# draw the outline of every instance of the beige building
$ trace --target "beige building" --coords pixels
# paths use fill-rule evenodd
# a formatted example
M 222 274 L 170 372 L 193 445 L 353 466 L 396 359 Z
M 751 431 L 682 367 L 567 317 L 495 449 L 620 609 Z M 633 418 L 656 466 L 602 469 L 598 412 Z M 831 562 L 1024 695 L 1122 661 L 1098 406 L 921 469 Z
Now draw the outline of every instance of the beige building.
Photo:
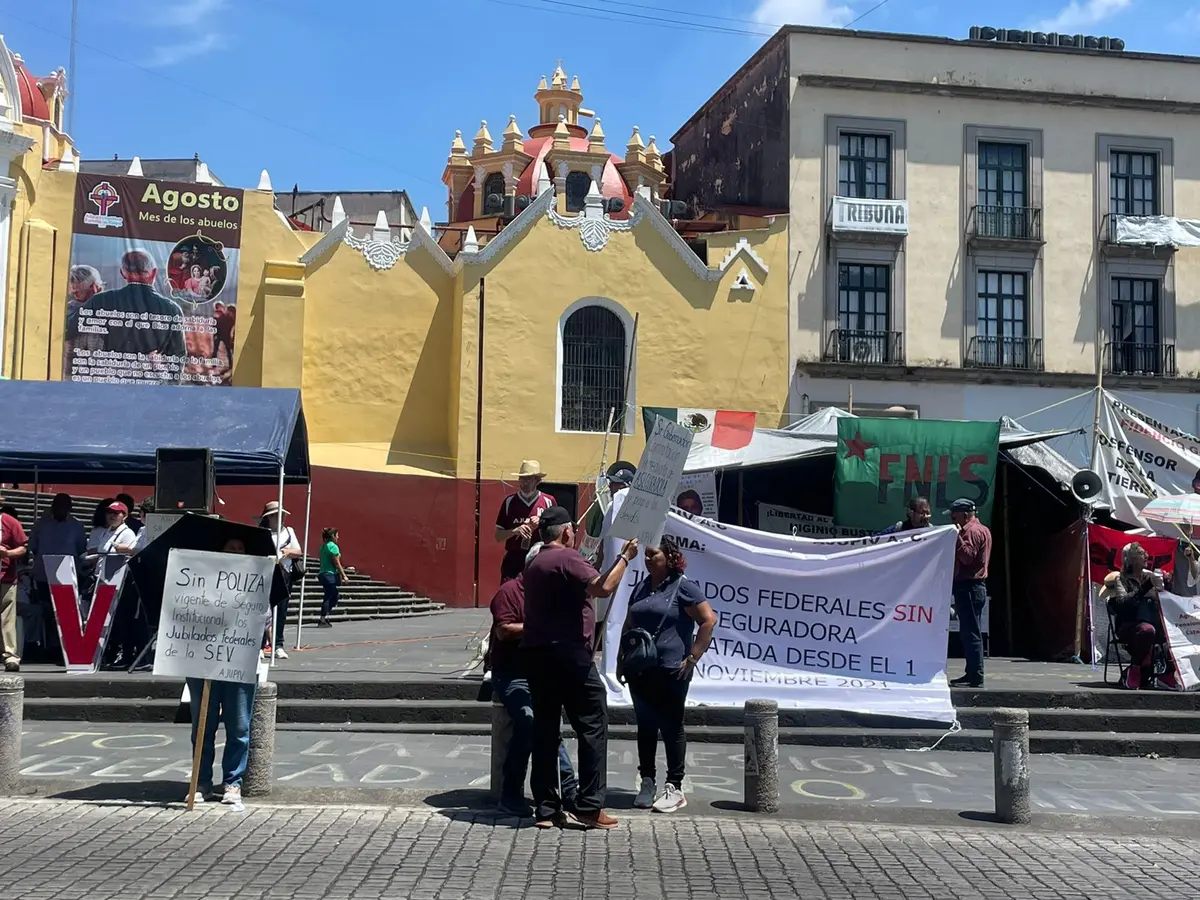
M 1022 416 L 1093 387 L 1102 366 L 1107 387 L 1154 396 L 1154 414 L 1190 431 L 1200 430 L 1194 394 L 1200 386 L 1200 59 L 1115 50 L 1116 42 L 1047 36 L 973 29 L 969 40 L 808 28 L 779 31 L 675 136 L 669 163 L 676 197 L 702 211 L 759 206 L 789 212 L 791 415 L 853 398 L 856 409 L 904 406 L 924 419 Z M 1056 406 L 1056 422 L 1082 417 L 1089 400 Z

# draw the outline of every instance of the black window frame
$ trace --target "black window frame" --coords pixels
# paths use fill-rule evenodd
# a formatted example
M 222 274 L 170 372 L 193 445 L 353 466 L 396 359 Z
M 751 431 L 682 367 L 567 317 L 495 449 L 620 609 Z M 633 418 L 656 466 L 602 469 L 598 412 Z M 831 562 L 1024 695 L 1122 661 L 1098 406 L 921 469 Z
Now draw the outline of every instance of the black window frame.
M 996 209 L 1023 209 L 1029 207 L 1029 148 L 1027 144 L 1008 141 L 980 139 L 976 149 L 976 201 L 978 206 Z M 1014 153 L 1019 155 L 1019 165 L 1015 165 L 1011 157 Z M 984 184 L 993 174 L 995 183 L 991 185 Z M 1015 187 L 1016 174 L 1020 175 L 1020 187 Z M 1010 184 L 1003 186 L 1007 175 Z
M 1111 215 L 1134 216 L 1155 216 L 1161 214 L 1162 166 L 1161 154 L 1157 150 L 1110 149 L 1109 168 L 1108 210 Z M 1149 164 L 1149 174 L 1144 171 L 1147 160 Z M 1134 173 L 1135 166 L 1144 170 Z M 1148 184 L 1150 197 L 1145 197 Z M 1134 193 L 1143 195 L 1134 199 Z
M 841 334 L 887 335 L 891 332 L 893 294 L 892 285 L 892 265 L 877 263 L 842 262 L 838 261 L 837 328 Z M 883 300 L 883 310 L 874 309 L 869 312 L 866 308 L 869 297 L 877 308 L 880 294 Z M 858 309 L 848 309 L 852 297 L 858 297 Z M 877 326 L 881 318 L 883 327 L 867 327 L 871 325 Z M 852 277 L 857 273 L 857 284 Z M 869 274 L 871 284 L 867 284 Z
M 627 395 L 627 335 L 625 324 L 619 315 L 604 305 L 590 304 L 574 310 L 563 323 L 561 336 L 562 352 L 559 430 L 568 432 L 605 433 L 610 409 L 614 409 L 613 434 L 624 430 Z
M 1020 270 L 981 268 L 976 270 L 975 303 L 975 363 L 982 365 L 1009 368 L 1030 368 L 1033 364 L 1033 343 L 1030 335 L 1032 319 L 1031 272 Z
M 838 153 L 837 196 L 862 199 L 892 200 L 894 191 L 893 162 L 893 143 L 891 134 L 849 131 L 838 132 Z
M 572 171 L 567 174 L 565 184 L 565 208 L 567 212 L 582 212 L 586 207 L 586 196 L 590 190 L 593 179 L 590 174 L 579 171 Z M 579 191 L 582 185 L 582 192 Z
M 507 188 L 507 183 L 503 173 L 494 172 L 487 175 L 482 186 L 482 193 L 481 210 L 483 215 L 497 215 L 503 212 L 504 206 L 504 198 Z M 491 209 L 488 205 L 488 196 L 493 193 L 498 193 L 501 199 L 498 207 Z M 500 189 L 496 191 L 489 190 L 489 185 L 498 184 Z

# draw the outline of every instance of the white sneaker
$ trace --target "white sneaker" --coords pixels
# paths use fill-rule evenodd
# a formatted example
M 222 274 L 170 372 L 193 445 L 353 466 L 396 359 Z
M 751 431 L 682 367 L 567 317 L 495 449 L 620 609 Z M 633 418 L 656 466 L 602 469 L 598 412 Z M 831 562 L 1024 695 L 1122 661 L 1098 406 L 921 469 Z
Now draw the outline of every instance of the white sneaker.
M 668 813 L 677 811 L 687 806 L 686 796 L 676 787 L 668 783 L 661 794 L 653 803 L 652 808 L 654 812 Z
M 234 786 L 230 785 L 225 787 L 221 802 L 227 805 L 234 805 L 241 804 L 242 800 L 242 795 L 240 786 Z
M 277 660 L 285 660 L 289 659 L 289 654 L 282 648 L 280 647 L 275 649 L 274 654 L 274 658 Z
M 651 809 L 654 804 L 654 800 L 656 789 L 656 785 L 654 779 L 648 778 L 642 778 L 640 789 L 637 794 L 633 803 L 634 807 L 640 809 Z
M 212 785 L 199 785 L 193 797 L 193 802 L 197 805 L 205 803 L 208 797 L 212 795 Z

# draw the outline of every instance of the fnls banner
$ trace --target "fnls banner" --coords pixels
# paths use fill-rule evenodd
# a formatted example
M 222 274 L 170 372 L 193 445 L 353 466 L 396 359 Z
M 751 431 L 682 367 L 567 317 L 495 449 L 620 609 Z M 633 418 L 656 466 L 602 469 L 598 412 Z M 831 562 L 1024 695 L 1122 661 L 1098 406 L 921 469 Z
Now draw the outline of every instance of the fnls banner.
M 923 496 L 930 500 L 935 525 L 949 523 L 948 508 L 955 499 L 964 498 L 975 501 L 981 522 L 990 523 L 1000 430 L 1000 423 L 846 417 L 838 420 L 838 444 L 835 471 L 835 498 L 834 521 L 839 525 L 877 532 L 904 518 L 906 505 L 912 497 Z
M 63 380 L 86 382 L 197 385 L 230 385 L 233 362 L 243 201 L 243 191 L 207 184 L 176 183 L 151 179 L 82 174 L 77 178 L 65 327 Z
M 956 531 L 949 527 L 880 538 L 822 541 L 751 531 L 672 511 L 665 526 L 687 556 L 687 577 L 695 582 L 718 616 L 713 643 L 696 668 L 688 698 L 690 704 L 738 708 L 751 698 L 775 699 L 782 707 L 852 711 L 950 723 L 956 719 L 945 674 L 949 614 Z M 616 653 L 632 588 L 645 576 L 644 560 L 638 556 L 614 597 L 604 640 L 605 677 L 611 704 L 629 705 L 630 695 L 616 679 Z

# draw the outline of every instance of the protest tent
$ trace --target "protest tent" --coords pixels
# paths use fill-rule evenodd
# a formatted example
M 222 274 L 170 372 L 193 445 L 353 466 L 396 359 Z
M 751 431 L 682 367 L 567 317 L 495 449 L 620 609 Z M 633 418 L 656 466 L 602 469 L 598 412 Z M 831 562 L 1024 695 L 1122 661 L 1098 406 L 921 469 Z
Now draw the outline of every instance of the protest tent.
M 282 481 L 289 484 L 307 484 L 310 472 L 307 433 L 299 389 L 214 388 L 11 380 L 0 383 L 0 401 L 9 412 L 37 412 L 19 417 L 19 427 L 6 428 L 0 436 L 0 480 L 19 483 L 49 482 L 76 485 L 117 483 L 153 485 L 155 478 L 156 450 L 161 447 L 209 447 L 213 452 L 216 481 L 222 485 L 267 485 Z

